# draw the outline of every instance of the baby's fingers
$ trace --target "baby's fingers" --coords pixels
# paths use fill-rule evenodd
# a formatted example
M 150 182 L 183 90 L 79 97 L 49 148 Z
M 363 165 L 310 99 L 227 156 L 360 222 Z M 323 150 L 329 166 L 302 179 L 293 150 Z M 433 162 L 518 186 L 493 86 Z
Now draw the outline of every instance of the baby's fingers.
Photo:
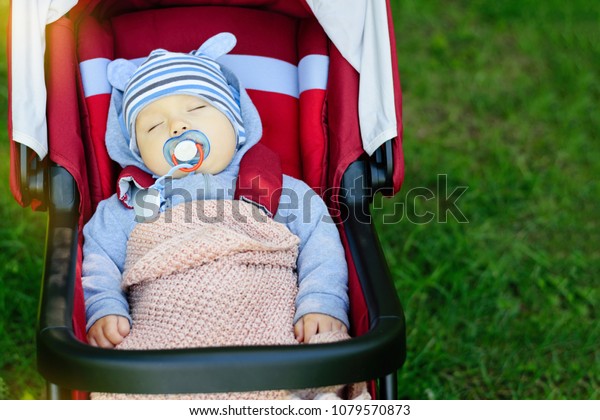
M 125 337 L 129 334 L 130 330 L 130 324 L 128 319 L 124 317 L 119 316 L 118 319 L 118 324 L 117 326 L 119 334 L 123 337 Z
M 348 330 L 344 323 L 338 320 L 334 320 L 332 323 L 331 331 L 341 331 L 347 334 L 348 332 Z
M 124 337 L 121 334 L 119 330 L 119 321 L 115 317 L 114 321 L 109 322 L 105 324 L 103 329 L 104 337 L 112 344 L 111 348 L 121 343 Z
M 103 332 L 102 328 L 91 328 L 88 334 L 88 342 L 93 346 L 104 348 L 113 348 L 114 346 L 105 336 Z
M 319 322 L 309 317 L 308 316 L 304 323 L 304 333 L 303 342 L 308 343 L 313 336 L 318 332 L 321 332 L 319 326 Z
M 300 343 L 302 343 L 304 339 L 304 323 L 302 318 L 300 318 L 296 324 L 294 326 L 294 331 L 296 340 Z
M 88 343 L 92 346 L 98 347 L 98 343 L 96 341 L 92 336 L 88 334 L 87 339 L 88 339 Z

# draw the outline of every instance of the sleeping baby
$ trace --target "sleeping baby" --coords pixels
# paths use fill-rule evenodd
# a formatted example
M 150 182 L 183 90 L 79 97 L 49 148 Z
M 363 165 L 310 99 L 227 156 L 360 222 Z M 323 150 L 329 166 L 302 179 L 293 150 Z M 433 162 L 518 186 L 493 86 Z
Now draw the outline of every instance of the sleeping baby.
M 298 197 L 297 205 L 280 205 L 274 215 L 249 200 L 234 200 L 236 181 L 243 156 L 260 141 L 262 130 L 258 113 L 236 76 L 216 60 L 235 46 L 235 36 L 223 32 L 206 41 L 199 49 L 187 54 L 156 50 L 138 67 L 127 60 L 117 59 L 108 66 L 108 77 L 113 89 L 106 136 L 107 148 L 112 159 L 128 170 L 120 178 L 118 192 L 101 203 L 84 229 L 83 283 L 89 344 L 105 348 L 130 349 L 156 349 L 243 345 L 275 345 L 335 341 L 348 338 L 347 267 L 339 235 L 324 203 L 304 182 L 283 174 L 282 189 Z M 341 398 L 348 388 L 337 387 L 313 391 L 270 391 L 220 395 L 224 398 Z M 162 398 L 218 398 L 212 394 L 167 396 Z M 368 397 L 364 388 L 354 387 L 355 396 Z M 119 394 L 93 394 L 99 398 L 119 398 Z

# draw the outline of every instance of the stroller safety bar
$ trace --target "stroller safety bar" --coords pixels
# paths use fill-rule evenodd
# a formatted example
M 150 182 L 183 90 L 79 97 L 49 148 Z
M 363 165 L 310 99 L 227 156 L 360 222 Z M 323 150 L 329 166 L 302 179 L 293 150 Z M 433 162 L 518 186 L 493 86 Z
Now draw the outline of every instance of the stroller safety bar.
M 405 361 L 405 329 L 403 312 L 369 216 L 369 205 L 373 192 L 364 187 L 363 178 L 370 182 L 374 171 L 370 162 L 358 161 L 348 167 L 342 181 L 342 190 L 350 193 L 342 194 L 340 202 L 344 227 L 369 310 L 370 329 L 367 334 L 344 342 L 309 346 L 269 346 L 120 351 L 97 348 L 81 343 L 74 335 L 71 321 L 75 283 L 78 242 L 79 199 L 74 180 L 64 168 L 54 165 L 48 168 L 49 200 L 49 227 L 47 241 L 48 256 L 46 263 L 38 329 L 38 369 L 47 380 L 63 389 L 135 393 L 177 393 L 232 392 L 271 389 L 291 389 L 347 383 L 385 377 L 380 384 L 380 390 L 388 399 L 395 396 L 395 373 Z M 380 169 L 386 167 L 385 158 L 391 159 L 390 148 L 376 155 Z

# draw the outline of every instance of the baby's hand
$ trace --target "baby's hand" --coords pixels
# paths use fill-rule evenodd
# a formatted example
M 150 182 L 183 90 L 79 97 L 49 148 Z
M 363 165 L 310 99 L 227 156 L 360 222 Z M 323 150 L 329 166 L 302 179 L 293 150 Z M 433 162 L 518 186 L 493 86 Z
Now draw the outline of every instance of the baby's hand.
M 347 333 L 347 328 L 342 322 L 337 319 L 330 316 L 318 313 L 311 313 L 305 315 L 295 324 L 294 329 L 296 340 L 301 343 L 308 343 L 312 336 L 318 333 L 322 333 L 330 331 L 342 331 Z
M 97 320 L 88 331 L 87 338 L 90 345 L 110 349 L 121 343 L 125 337 L 130 333 L 130 325 L 128 319 L 124 317 L 116 315 L 108 315 Z

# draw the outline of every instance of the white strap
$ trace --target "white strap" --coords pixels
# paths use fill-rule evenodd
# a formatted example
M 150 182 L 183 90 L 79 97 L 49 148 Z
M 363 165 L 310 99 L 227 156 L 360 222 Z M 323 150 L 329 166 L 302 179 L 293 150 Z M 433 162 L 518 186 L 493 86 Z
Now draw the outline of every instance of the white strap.
M 19 0 L 11 2 L 11 44 L 11 87 L 12 139 L 29 147 L 35 151 L 42 160 L 48 152 L 47 137 L 46 108 L 46 94 L 44 72 L 45 26 L 57 20 L 76 4 L 78 0 Z
M 336 46 L 342 55 L 360 74 L 359 99 L 359 118 L 364 151 L 371 154 L 384 142 L 398 135 L 394 96 L 392 66 L 386 0 L 306 0 L 309 6 L 328 36 Z

